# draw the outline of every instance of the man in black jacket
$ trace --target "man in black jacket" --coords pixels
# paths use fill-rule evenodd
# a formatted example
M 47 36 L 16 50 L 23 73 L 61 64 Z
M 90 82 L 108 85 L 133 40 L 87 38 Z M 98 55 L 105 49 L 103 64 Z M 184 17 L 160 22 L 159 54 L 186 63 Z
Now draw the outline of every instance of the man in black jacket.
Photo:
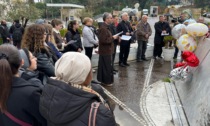
M 116 54 L 116 50 L 118 43 L 118 39 L 114 39 L 113 41 L 114 45 L 114 49 L 112 57 L 113 71 L 114 75 L 117 71 L 114 67 L 115 56 Z M 118 34 L 117 33 L 117 29 L 114 23 L 115 17 L 117 16 L 113 16 L 113 20 L 112 24 L 109 25 L 112 35 Z
M 2 38 L 3 42 L 4 43 L 5 43 L 9 42 L 10 38 L 9 40 L 9 31 L 5 20 L 3 20 L 1 21 L 0 30 L 0 38 Z
M 19 50 L 21 48 L 21 44 L 22 36 L 24 32 L 24 29 L 19 22 L 19 20 L 14 20 L 14 25 L 12 26 L 11 27 L 9 31 L 11 35 L 12 34 L 14 47 L 15 45 Z
M 154 43 L 154 47 L 153 56 L 155 60 L 158 55 L 159 58 L 163 58 L 161 57 L 162 51 L 162 47 L 164 46 L 164 42 L 163 41 L 164 37 L 166 34 L 170 34 L 171 30 L 171 29 L 168 23 L 164 21 L 164 16 L 163 15 L 159 16 L 159 21 L 155 23 L 155 34 Z
M 120 66 L 122 67 L 129 66 L 129 64 L 127 62 L 128 57 L 130 50 L 130 46 L 131 40 L 121 40 L 120 45 L 119 63 Z M 131 36 L 132 36 L 133 32 L 132 28 L 131 27 L 129 22 L 128 21 L 129 17 L 127 13 L 126 12 L 122 14 L 122 21 L 118 24 L 117 29 L 118 34 L 119 32 L 123 31 L 122 35 Z

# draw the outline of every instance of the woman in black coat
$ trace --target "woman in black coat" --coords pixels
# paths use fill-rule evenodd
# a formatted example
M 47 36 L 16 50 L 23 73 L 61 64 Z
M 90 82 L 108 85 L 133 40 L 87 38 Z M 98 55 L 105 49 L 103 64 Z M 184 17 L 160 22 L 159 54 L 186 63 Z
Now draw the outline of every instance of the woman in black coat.
M 78 22 L 75 20 L 73 21 L 71 21 L 68 25 L 68 31 L 65 36 L 66 38 L 67 44 L 65 48 L 64 47 L 64 52 L 73 51 L 77 52 L 81 52 L 83 49 L 82 45 L 81 38 L 80 34 L 78 30 L 79 26 Z
M 63 54 L 61 58 L 57 61 L 55 66 L 56 70 L 56 78 L 48 80 L 46 85 L 44 86 L 42 95 L 40 99 L 40 111 L 43 116 L 47 119 L 48 125 L 53 126 L 90 126 L 89 123 L 94 124 L 97 126 L 117 126 L 115 121 L 114 116 L 108 105 L 101 95 L 92 89 L 96 89 L 101 92 L 98 87 L 92 88 L 90 84 L 92 77 L 92 73 L 91 64 L 89 59 L 86 55 L 76 52 L 68 52 Z M 94 106 L 97 104 L 99 106 Z M 65 69 L 68 68 L 68 71 Z
M 0 126 L 47 126 L 46 120 L 40 115 L 39 110 L 39 101 L 41 93 L 41 90 L 38 85 L 36 85 L 29 83 L 23 79 L 19 77 L 18 71 L 21 65 L 22 65 L 22 61 L 20 57 L 20 55 L 16 47 L 13 46 L 8 44 L 5 44 L 0 46 L 0 73 L 3 73 L 0 77 Z M 15 118 L 15 119 L 12 119 L 12 115 Z M 15 121 L 16 118 L 19 121 Z
M 27 29 L 27 30 L 24 34 L 22 42 L 22 48 L 26 48 L 27 49 L 31 52 L 33 53 L 33 54 L 37 59 L 37 70 L 42 72 L 46 74 L 47 76 L 52 77 L 50 76 L 55 76 L 54 71 L 54 65 L 56 60 L 53 58 L 53 54 L 51 52 L 49 48 L 45 42 L 47 34 L 47 32 L 44 26 L 39 24 L 33 24 L 35 25 L 30 25 Z

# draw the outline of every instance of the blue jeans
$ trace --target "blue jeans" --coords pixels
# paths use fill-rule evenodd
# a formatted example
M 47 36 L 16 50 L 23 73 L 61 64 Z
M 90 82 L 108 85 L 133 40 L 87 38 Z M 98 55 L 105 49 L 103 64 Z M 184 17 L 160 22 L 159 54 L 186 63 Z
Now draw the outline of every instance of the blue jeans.
M 138 40 L 138 44 L 137 53 L 137 60 L 139 60 L 145 58 L 145 54 L 147 47 L 147 41 Z

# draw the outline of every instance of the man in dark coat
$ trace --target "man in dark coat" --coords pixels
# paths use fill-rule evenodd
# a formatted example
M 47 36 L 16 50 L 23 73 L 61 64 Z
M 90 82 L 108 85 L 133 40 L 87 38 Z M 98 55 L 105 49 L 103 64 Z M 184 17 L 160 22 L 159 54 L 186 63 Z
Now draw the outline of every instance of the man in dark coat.
M 2 37 L 3 43 L 5 43 L 9 42 L 10 38 L 9 39 L 10 35 L 9 37 L 9 31 L 5 20 L 3 20 L 1 21 L 0 30 L 0 37 L 1 39 Z
M 114 45 L 114 48 L 112 58 L 113 70 L 114 75 L 117 71 L 114 67 L 114 63 L 115 59 L 116 51 L 118 43 L 118 39 L 114 39 L 113 41 Z M 111 22 L 110 27 L 110 28 L 112 35 L 118 34 L 117 33 L 117 29 L 115 25 L 114 21 L 116 17 L 115 15 L 113 18 L 112 24 Z
M 129 66 L 129 63 L 128 65 L 127 60 L 129 55 L 130 49 L 131 38 L 130 40 L 121 40 L 120 45 L 119 63 L 120 66 L 122 67 Z M 123 31 L 122 35 L 131 36 L 133 35 L 133 31 L 131 27 L 129 22 L 128 21 L 129 17 L 127 13 L 126 12 L 122 14 L 122 21 L 118 24 L 117 29 L 118 33 Z
M 109 13 L 104 13 L 104 14 L 103 18 L 104 22 L 101 26 L 98 31 L 99 47 L 99 55 L 98 70 L 97 79 L 103 84 L 101 85 L 112 86 L 113 81 L 113 70 L 112 57 L 114 46 L 113 40 L 118 38 L 118 36 L 112 36 L 111 29 L 110 31 L 110 26 L 109 26 L 112 22 L 112 15 Z
M 15 20 L 14 23 L 13 27 L 12 25 L 9 31 L 10 35 L 11 33 L 13 37 L 13 42 L 14 46 L 16 46 L 19 50 L 21 48 L 21 44 L 22 36 L 24 32 L 24 29 L 19 22 L 19 20 Z M 16 36 L 15 33 L 17 32 L 18 34 Z M 21 31 L 19 32 L 18 33 L 17 31 Z
M 164 21 L 164 16 L 163 15 L 159 16 L 159 21 L 155 23 L 155 34 L 154 43 L 154 47 L 153 56 L 155 60 L 158 55 L 159 58 L 163 58 L 161 56 L 162 52 L 162 48 L 164 45 L 163 38 L 164 40 L 164 35 L 169 34 L 170 34 L 171 30 L 171 29 L 168 23 Z

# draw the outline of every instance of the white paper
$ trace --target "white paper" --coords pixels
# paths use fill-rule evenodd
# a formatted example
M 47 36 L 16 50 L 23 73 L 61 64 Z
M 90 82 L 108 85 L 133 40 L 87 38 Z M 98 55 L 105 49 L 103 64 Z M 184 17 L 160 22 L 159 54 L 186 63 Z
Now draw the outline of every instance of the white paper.
M 163 33 L 162 31 L 161 36 L 166 36 L 170 34 L 168 33 Z
M 124 32 L 122 31 L 118 33 L 113 36 L 118 36 Z
M 121 40 L 127 40 L 127 41 L 131 39 L 131 36 L 123 35 L 121 36 Z

